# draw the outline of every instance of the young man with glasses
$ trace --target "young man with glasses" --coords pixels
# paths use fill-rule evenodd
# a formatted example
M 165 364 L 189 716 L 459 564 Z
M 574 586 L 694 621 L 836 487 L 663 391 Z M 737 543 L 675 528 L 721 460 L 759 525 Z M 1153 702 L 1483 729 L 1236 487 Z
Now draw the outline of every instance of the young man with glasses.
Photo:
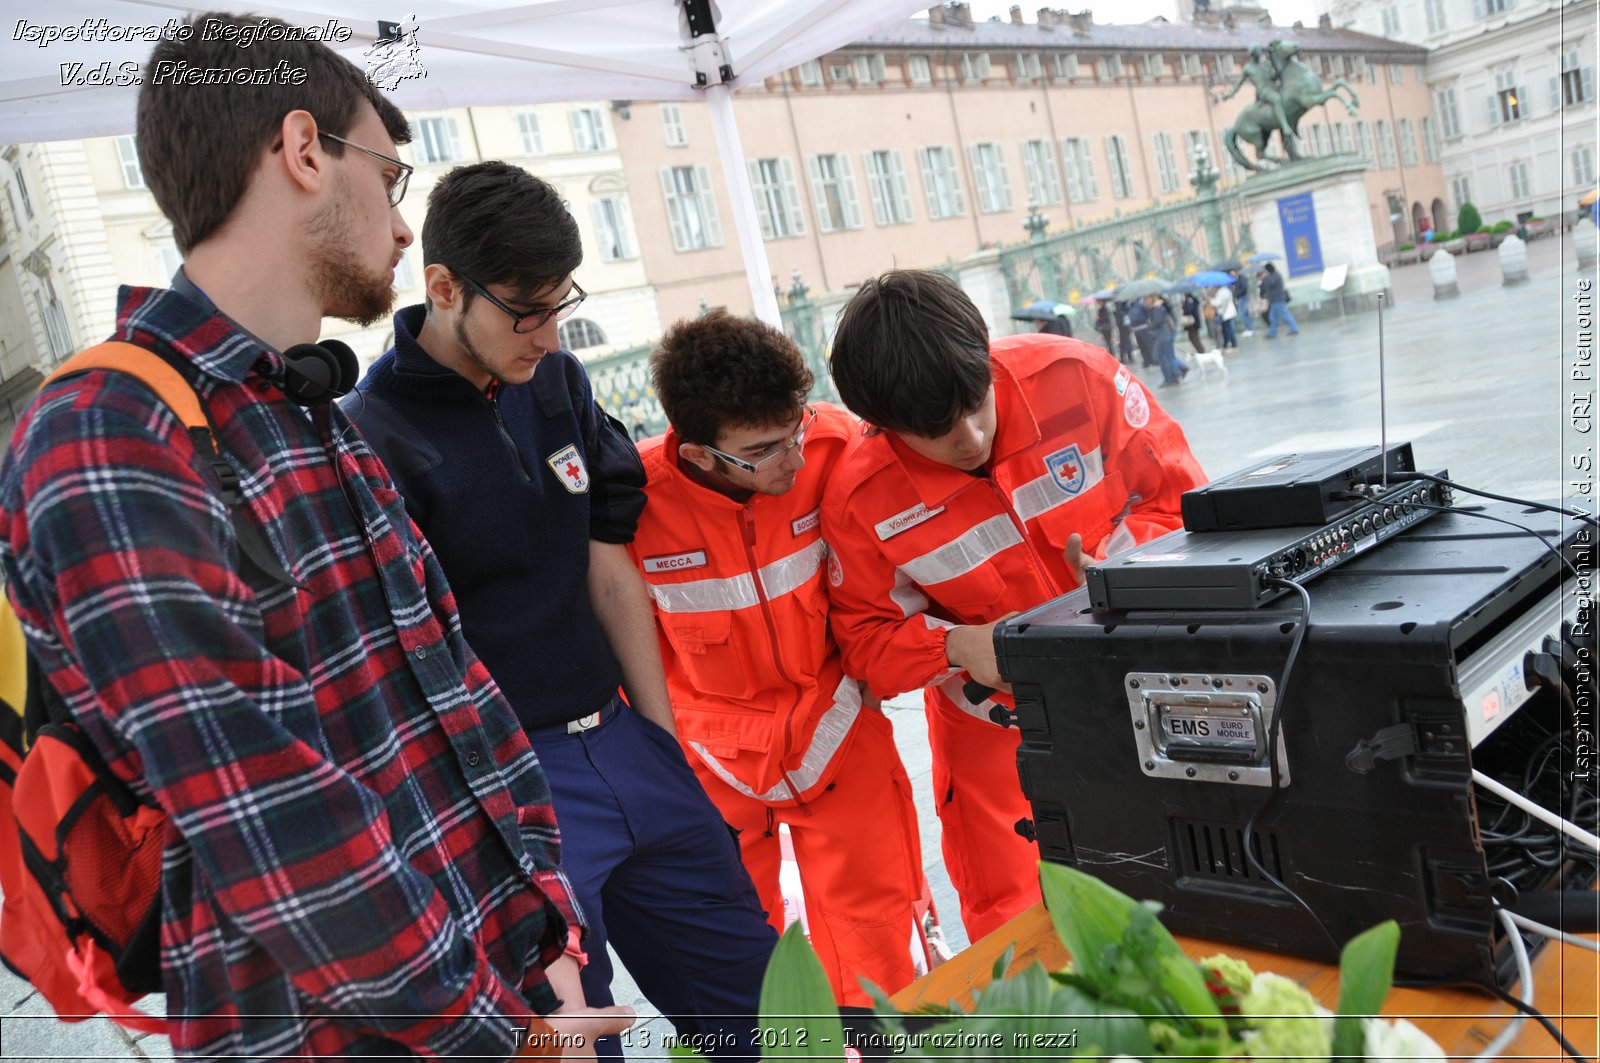
M 859 432 L 848 412 L 824 403 L 804 405 L 814 378 L 797 349 L 779 330 L 718 311 L 674 326 L 652 358 L 653 381 L 671 429 L 642 447 L 649 501 L 630 549 L 655 601 L 678 735 L 698 776 L 727 822 L 738 830 L 743 857 L 775 929 L 784 925 L 779 827 L 787 824 L 803 885 L 809 934 L 840 1005 L 872 1006 L 862 976 L 892 994 L 915 978 L 911 945 L 920 932 L 916 909 L 924 890 L 917 820 L 889 721 L 857 680 L 846 675 L 828 625 L 829 550 L 820 529 L 819 506 L 827 479 Z
M 721 1056 L 753 1055 L 759 988 L 776 935 L 767 925 L 733 839 L 678 748 L 648 597 L 626 551 L 645 501 L 643 468 L 627 430 L 598 408 L 582 364 L 559 344 L 558 323 L 585 298 L 572 275 L 583 257 L 577 227 L 553 186 L 512 165 L 487 162 L 453 169 L 431 191 L 422 237 L 426 302 L 394 315 L 395 347 L 377 361 L 344 405 L 393 473 L 412 517 L 434 545 L 459 606 L 463 631 L 518 714 L 548 777 L 560 826 L 563 861 L 589 928 L 581 986 L 588 1004 L 611 1002 L 608 940 L 654 1006 Z M 618 1057 L 620 1047 L 606 1039 L 600 1054 Z
M 524 1050 L 527 1030 L 586 1035 L 625 1028 L 626 1010 L 586 1019 L 574 964 L 562 951 L 581 918 L 564 875 L 545 776 L 509 705 L 466 640 L 439 561 L 410 521 L 382 464 L 333 404 L 296 405 L 285 352 L 316 340 L 325 315 L 371 323 L 390 309 L 394 266 L 413 236 L 396 209 L 409 169 L 392 156 L 410 136 L 405 119 L 354 66 L 320 43 L 263 38 L 247 49 L 196 30 L 259 21 L 207 12 L 155 48 L 148 65 L 302 70 L 299 85 L 214 86 L 146 81 L 139 91 L 137 140 L 143 172 L 185 258 L 173 290 L 122 287 L 113 339 L 157 353 L 201 393 L 222 457 L 238 471 L 249 514 L 230 521 L 215 471 L 180 420 L 145 384 L 119 372 L 92 370 L 52 383 L 21 418 L 0 476 L 0 564 L 9 596 L 50 685 L 113 773 L 168 816 L 161 873 L 161 969 L 172 1047 L 180 1058 L 272 1059 L 386 1057 L 506 1059 Z M 238 521 L 251 520 L 292 580 L 260 579 L 241 562 Z M 527 1055 L 563 1055 L 550 1039 L 536 1039 Z
M 1129 370 L 1096 346 L 1048 335 L 1010 336 L 991 343 L 980 311 L 954 281 L 936 272 L 902 270 L 865 282 L 843 310 L 834 338 L 830 369 L 844 404 L 874 427 L 832 476 L 822 510 L 823 528 L 842 565 L 832 589 L 832 626 L 848 668 L 884 694 L 924 688 L 942 845 L 969 937 L 975 941 L 1038 900 L 1037 848 L 1013 829 L 1033 812 L 1021 791 L 1016 761 L 1019 733 L 992 723 L 993 698 L 967 699 L 966 680 L 1002 688 L 992 636 L 997 621 L 1076 588 L 1085 556 L 1098 559 L 1181 526 L 1180 494 L 1206 480 L 1177 423 L 1161 409 Z

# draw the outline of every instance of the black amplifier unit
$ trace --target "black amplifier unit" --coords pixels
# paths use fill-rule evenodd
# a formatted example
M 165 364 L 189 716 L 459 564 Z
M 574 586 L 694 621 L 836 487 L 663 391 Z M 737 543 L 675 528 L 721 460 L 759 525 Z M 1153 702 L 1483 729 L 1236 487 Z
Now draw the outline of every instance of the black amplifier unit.
M 1384 448 L 1373 446 L 1343 450 L 1284 455 L 1269 459 L 1185 493 L 1181 504 L 1185 531 L 1202 532 L 1328 524 L 1358 504 L 1343 496 L 1357 485 L 1385 483 L 1385 454 L 1388 474 L 1416 471 L 1409 441 Z
M 1298 599 L 1250 609 L 1101 610 L 1083 588 L 1008 621 L 997 630 L 998 668 L 1015 692 L 1021 784 L 1034 809 L 1033 827 L 1043 858 L 1077 867 L 1138 898 L 1160 902 L 1163 922 L 1175 932 L 1332 961 L 1336 951 L 1307 913 L 1246 860 L 1244 828 L 1270 793 L 1272 755 L 1278 759 L 1281 789 L 1255 826 L 1252 849 L 1261 865 L 1300 895 L 1340 942 L 1389 917 L 1401 923 L 1398 970 L 1406 977 L 1486 978 L 1506 971 L 1510 947 L 1494 915 L 1509 860 L 1524 892 L 1587 886 L 1595 866 L 1575 844 L 1562 858 L 1525 859 L 1512 824 L 1470 780 L 1475 768 L 1558 811 L 1583 738 L 1557 691 L 1527 683 L 1526 654 L 1561 654 L 1579 603 L 1561 560 L 1537 538 L 1457 508 L 1324 575 L 1312 588 L 1310 622 L 1281 704 L 1279 685 L 1303 610 Z M 1592 532 L 1577 521 L 1510 504 L 1471 508 L 1533 528 L 1579 565 L 1592 561 Z M 1276 751 L 1266 749 L 1274 716 L 1281 727 Z M 1593 705 L 1594 690 L 1573 688 L 1576 703 Z M 1592 809 L 1592 767 L 1585 796 L 1570 799 Z
M 1345 513 L 1325 526 L 1312 529 L 1297 527 L 1198 533 L 1178 530 L 1086 567 L 1085 582 L 1094 607 L 1104 609 L 1181 608 L 1254 608 L 1289 592 L 1286 587 L 1269 585 L 1269 579 L 1305 583 L 1430 517 L 1451 500 L 1450 489 L 1434 482 L 1412 481 L 1373 495 L 1369 501 L 1353 503 Z

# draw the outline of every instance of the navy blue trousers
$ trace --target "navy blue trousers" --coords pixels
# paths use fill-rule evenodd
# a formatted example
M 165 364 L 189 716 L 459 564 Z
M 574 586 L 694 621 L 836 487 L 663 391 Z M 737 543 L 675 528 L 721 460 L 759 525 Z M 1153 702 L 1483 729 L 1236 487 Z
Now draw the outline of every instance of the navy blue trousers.
M 739 853 L 737 841 L 689 767 L 675 738 L 618 701 L 606 708 L 601 725 L 572 735 L 559 728 L 529 733 L 547 777 L 562 837 L 562 863 L 589 924 L 582 983 L 588 1005 L 612 1005 L 610 942 L 650 1003 L 715 1059 L 760 1058 L 754 1038 L 762 980 L 776 940 Z M 600 1058 L 622 1058 L 618 1038 L 603 1038 L 595 1045 Z

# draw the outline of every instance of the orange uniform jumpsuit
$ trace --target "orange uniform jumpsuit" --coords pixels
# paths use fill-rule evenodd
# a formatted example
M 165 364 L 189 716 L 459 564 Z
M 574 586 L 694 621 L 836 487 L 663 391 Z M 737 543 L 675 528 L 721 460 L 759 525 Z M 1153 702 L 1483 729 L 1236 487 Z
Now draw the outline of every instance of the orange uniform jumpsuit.
M 961 898 L 963 923 L 974 941 L 1038 900 L 1037 847 L 1014 832 L 1015 823 L 1033 814 L 1020 789 L 1015 759 L 1020 733 L 989 722 L 990 701 L 971 705 L 961 691 L 969 677 L 947 663 L 945 640 L 949 626 L 987 623 L 1009 612 L 1038 605 L 1077 586 L 1062 553 L 1070 533 L 1081 533 L 1084 553 L 1098 558 L 1181 527 L 1180 496 L 1206 480 L 1178 424 L 1158 407 L 1140 382 L 1098 346 L 1036 333 L 999 340 L 990 347 L 997 424 L 990 463 L 976 475 L 921 458 L 891 433 L 870 430 L 832 477 L 823 508 L 824 532 L 833 548 L 831 621 L 848 669 L 886 696 L 924 686 L 946 867 Z
M 923 893 L 920 846 L 909 781 L 894 744 L 891 725 L 878 707 L 863 705 L 861 685 L 846 674 L 828 625 L 827 573 L 829 552 L 819 524 L 823 484 L 860 428 L 845 410 L 820 403 L 804 444 L 805 465 L 791 490 L 780 496 L 756 494 L 741 503 L 688 477 L 679 465 L 676 433 L 641 444 L 649 499 L 630 548 L 653 597 L 676 726 L 689 761 L 727 822 L 740 831 L 741 853 L 773 926 L 783 930 L 778 824 L 788 824 L 803 886 L 810 936 L 841 1004 L 871 1006 L 858 974 L 892 993 L 913 980 L 912 946 L 918 932 L 914 908 Z

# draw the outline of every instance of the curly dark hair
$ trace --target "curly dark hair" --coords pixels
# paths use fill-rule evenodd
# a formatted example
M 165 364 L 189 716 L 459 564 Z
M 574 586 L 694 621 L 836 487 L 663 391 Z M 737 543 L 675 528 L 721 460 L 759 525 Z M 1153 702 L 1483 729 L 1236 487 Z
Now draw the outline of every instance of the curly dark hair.
M 977 307 L 955 281 L 937 272 L 897 269 L 865 282 L 842 311 L 833 340 L 831 374 L 844 404 L 867 423 L 891 431 L 932 438 L 943 435 L 984 402 L 991 382 L 988 329 Z
M 764 323 L 733 316 L 719 309 L 699 318 L 681 321 L 669 330 L 650 360 L 654 388 L 670 423 L 683 442 L 715 446 L 720 433 L 729 427 L 762 426 L 792 421 L 802 408 L 815 379 L 799 350 L 784 333 Z

